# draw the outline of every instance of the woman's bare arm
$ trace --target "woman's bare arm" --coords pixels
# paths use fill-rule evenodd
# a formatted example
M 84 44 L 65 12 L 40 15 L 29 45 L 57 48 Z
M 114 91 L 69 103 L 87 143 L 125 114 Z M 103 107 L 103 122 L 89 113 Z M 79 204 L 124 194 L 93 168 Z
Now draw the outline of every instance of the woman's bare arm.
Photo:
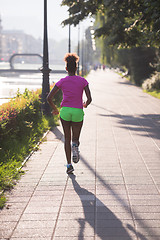
M 91 103 L 92 99 L 90 90 L 88 85 L 84 88 L 87 99 L 87 101 L 83 104 L 84 108 L 88 108 L 86 107 Z
M 55 85 L 50 92 L 47 97 L 47 100 L 50 105 L 52 108 L 53 109 L 52 114 L 57 115 L 59 114 L 59 112 L 57 108 L 53 102 L 53 98 L 56 93 L 58 92 L 59 88 Z

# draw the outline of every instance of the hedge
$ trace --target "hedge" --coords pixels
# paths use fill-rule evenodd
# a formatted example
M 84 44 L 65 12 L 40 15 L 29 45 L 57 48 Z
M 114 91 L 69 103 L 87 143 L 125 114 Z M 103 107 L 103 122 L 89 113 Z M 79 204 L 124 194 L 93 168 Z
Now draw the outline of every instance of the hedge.
M 106 59 L 108 64 L 109 64 L 113 67 L 117 67 L 121 69 L 122 71 L 124 67 L 125 72 L 127 68 L 128 72 L 129 77 L 130 75 L 130 80 L 136 84 L 136 85 L 141 86 L 144 80 L 150 77 L 150 76 L 156 69 L 156 67 L 154 67 L 156 64 L 158 60 L 156 54 L 156 50 L 155 48 L 147 47 L 149 48 L 143 47 L 134 47 L 136 48 L 131 48 L 119 49 L 111 48 L 107 50 L 106 54 L 107 58 Z

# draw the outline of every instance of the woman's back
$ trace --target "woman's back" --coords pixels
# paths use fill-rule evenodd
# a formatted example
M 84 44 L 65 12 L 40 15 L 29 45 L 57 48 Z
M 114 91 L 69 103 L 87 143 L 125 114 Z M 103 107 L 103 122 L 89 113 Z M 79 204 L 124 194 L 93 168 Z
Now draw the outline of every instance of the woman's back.
M 84 88 L 88 85 L 88 82 L 83 77 L 74 75 L 72 76 L 68 76 L 62 79 L 56 83 L 56 86 L 62 90 L 63 94 L 63 99 L 61 105 L 61 106 L 79 108 L 83 108 L 83 102 L 82 97 Z

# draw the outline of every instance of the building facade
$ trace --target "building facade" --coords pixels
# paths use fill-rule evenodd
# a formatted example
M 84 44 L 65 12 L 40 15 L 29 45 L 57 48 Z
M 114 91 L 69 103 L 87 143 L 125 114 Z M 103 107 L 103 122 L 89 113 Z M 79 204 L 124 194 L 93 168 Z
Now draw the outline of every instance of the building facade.
M 2 26 L 2 21 L 0 16 L 0 61 L 8 62 L 11 56 L 16 53 L 16 54 L 27 53 L 34 53 L 42 55 L 42 40 L 40 39 L 35 39 L 33 36 L 26 34 L 21 30 L 4 30 Z

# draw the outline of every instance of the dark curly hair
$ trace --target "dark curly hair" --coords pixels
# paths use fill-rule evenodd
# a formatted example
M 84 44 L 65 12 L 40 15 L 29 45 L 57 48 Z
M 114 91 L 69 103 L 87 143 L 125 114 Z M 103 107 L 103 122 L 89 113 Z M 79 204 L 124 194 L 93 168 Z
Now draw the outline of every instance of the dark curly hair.
M 66 63 L 67 68 L 69 72 L 75 72 L 76 70 L 77 64 L 79 60 L 79 58 L 77 54 L 75 53 L 67 53 L 64 58 L 64 60 Z

